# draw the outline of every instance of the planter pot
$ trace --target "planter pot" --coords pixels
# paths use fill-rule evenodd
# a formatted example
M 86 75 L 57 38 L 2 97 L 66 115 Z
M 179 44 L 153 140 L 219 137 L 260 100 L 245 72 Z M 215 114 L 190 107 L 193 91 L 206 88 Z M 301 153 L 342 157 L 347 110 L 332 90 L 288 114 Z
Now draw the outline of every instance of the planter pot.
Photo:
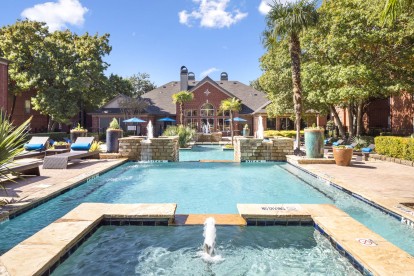
M 304 133 L 305 137 L 306 157 L 309 158 L 323 158 L 324 152 L 324 130 L 322 129 L 305 129 Z
M 68 144 L 66 145 L 54 145 L 54 148 L 57 149 L 69 149 L 70 147 L 70 145 Z
M 350 165 L 353 153 L 353 149 L 351 148 L 339 148 L 333 147 L 333 153 L 336 164 L 336 165 L 341 166 L 348 166 Z
M 78 137 L 87 137 L 88 130 L 87 132 L 87 130 L 81 131 L 75 130 L 71 130 L 70 133 L 70 138 L 72 143 L 74 143 Z
M 121 137 L 122 139 L 123 131 L 121 130 L 112 129 L 106 131 L 106 140 L 107 152 L 110 153 L 118 153 L 119 149 L 119 143 L 118 141 Z

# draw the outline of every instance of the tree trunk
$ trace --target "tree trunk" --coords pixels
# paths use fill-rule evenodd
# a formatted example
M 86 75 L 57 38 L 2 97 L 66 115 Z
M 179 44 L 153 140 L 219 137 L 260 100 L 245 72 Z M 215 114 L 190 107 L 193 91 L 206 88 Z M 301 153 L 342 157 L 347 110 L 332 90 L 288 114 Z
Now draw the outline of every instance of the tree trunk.
M 362 127 L 363 121 L 362 123 L 363 107 L 363 103 L 361 102 L 359 102 L 357 108 L 357 122 L 356 131 L 356 135 L 359 136 L 362 134 Z
M 15 109 L 15 106 L 17 97 L 14 93 L 13 95 L 13 99 L 12 106 L 9 116 L 9 120 L 12 121 L 13 114 Z
M 233 114 L 231 110 L 230 111 L 230 125 L 231 139 L 231 143 L 233 146 L 233 136 L 234 138 L 233 129 Z
M 347 108 L 348 118 L 348 124 L 349 140 L 353 138 L 355 135 L 354 131 L 354 127 L 353 118 L 354 118 L 353 113 L 353 104 L 351 103 L 350 102 Z
M 180 106 L 180 124 L 183 125 L 184 125 L 183 122 L 183 105 L 181 102 L 179 106 Z
M 342 123 L 336 110 L 334 106 L 333 105 L 329 105 L 331 113 L 334 115 L 336 126 L 337 124 L 340 134 L 341 137 L 344 141 L 346 137 L 346 133 Z
M 293 96 L 296 123 L 296 151 L 300 151 L 300 132 L 301 124 L 302 102 L 302 97 L 301 74 L 301 64 L 300 60 L 301 50 L 300 42 L 299 38 L 297 34 L 292 34 L 290 38 L 289 49 L 292 63 L 291 67 L 292 71 Z

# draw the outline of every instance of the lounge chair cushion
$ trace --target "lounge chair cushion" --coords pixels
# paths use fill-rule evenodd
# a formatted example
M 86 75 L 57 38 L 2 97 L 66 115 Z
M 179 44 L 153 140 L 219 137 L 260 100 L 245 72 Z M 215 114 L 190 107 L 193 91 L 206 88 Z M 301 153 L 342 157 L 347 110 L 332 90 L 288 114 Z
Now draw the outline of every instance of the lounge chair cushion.
M 340 142 L 333 142 L 332 144 L 335 146 L 339 146 L 340 144 Z
M 361 151 L 367 153 L 369 153 L 373 151 L 373 149 L 371 148 L 362 148 Z
M 44 145 L 42 144 L 28 144 L 28 143 L 24 145 L 24 149 L 29 151 L 34 150 L 40 150 L 44 149 Z
M 75 143 L 71 145 L 71 149 L 75 151 L 88 151 L 90 149 L 91 145 L 90 143 Z

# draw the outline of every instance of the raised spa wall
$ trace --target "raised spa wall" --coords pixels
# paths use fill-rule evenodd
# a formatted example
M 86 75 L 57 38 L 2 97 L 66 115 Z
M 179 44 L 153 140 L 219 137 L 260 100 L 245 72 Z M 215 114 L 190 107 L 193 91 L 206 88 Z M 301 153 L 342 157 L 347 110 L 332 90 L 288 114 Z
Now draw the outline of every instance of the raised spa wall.
M 286 161 L 286 155 L 293 155 L 294 140 L 289 138 L 281 137 L 277 137 L 269 139 L 263 139 L 247 138 L 239 136 L 235 136 L 234 139 L 234 161 L 238 162 L 261 161 Z
M 160 161 L 179 162 L 179 150 L 178 137 L 173 137 L 153 138 L 149 140 L 146 140 L 145 137 L 140 137 L 128 137 L 119 139 L 119 153 L 122 158 L 127 158 L 132 161 Z

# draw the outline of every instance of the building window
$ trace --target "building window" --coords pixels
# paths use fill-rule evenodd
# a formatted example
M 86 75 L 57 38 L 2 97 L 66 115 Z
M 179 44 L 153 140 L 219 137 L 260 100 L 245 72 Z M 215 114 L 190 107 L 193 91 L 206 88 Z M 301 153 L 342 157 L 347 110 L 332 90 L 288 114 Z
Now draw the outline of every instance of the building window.
M 185 110 L 185 113 L 187 117 L 193 117 L 197 116 L 197 110 L 190 109 L 186 109 L 188 110 Z
M 24 105 L 25 109 L 25 113 L 27 114 L 30 114 L 31 112 L 31 101 L 29 100 L 25 100 L 25 107 Z
M 200 112 L 200 116 L 205 117 L 214 116 L 214 108 L 212 104 L 206 103 L 201 107 Z
M 187 118 L 186 121 L 186 125 L 190 127 L 190 128 L 197 129 L 198 129 L 198 123 L 197 119 L 193 118 Z

